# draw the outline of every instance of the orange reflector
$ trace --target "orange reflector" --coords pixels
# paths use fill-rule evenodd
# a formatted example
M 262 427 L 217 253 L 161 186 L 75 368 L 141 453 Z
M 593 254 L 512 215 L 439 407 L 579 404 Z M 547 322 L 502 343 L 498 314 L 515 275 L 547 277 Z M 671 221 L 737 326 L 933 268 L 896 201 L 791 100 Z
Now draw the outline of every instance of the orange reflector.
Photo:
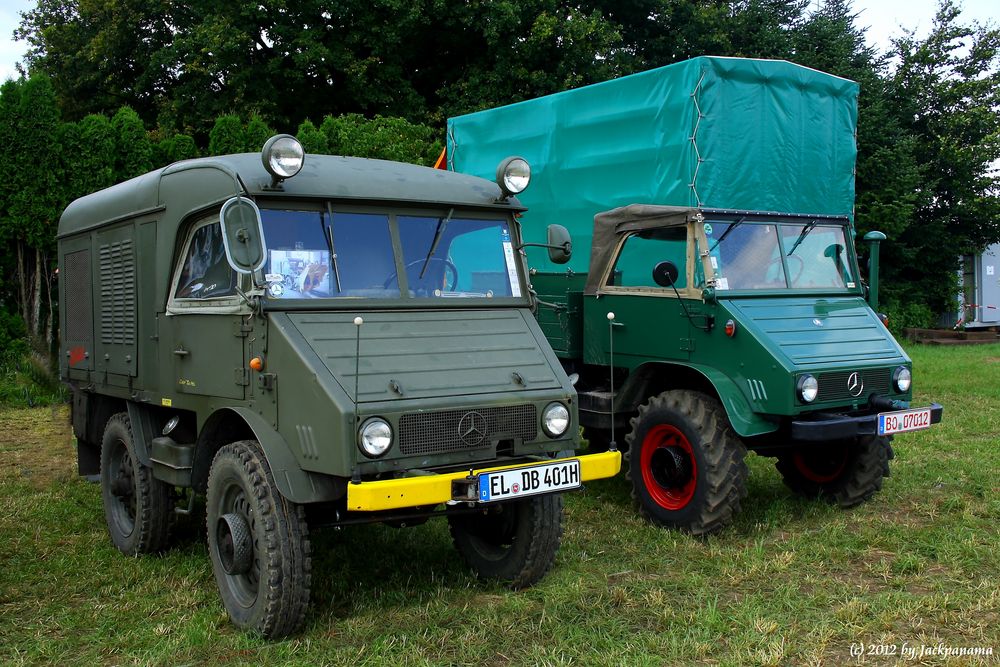
M 263 360 L 259 357 L 255 357 L 249 361 L 249 365 L 251 369 L 258 372 L 262 370 L 264 366 Z
M 730 337 L 734 336 L 736 332 L 736 325 L 733 319 L 729 319 L 725 324 L 724 330 L 726 335 Z

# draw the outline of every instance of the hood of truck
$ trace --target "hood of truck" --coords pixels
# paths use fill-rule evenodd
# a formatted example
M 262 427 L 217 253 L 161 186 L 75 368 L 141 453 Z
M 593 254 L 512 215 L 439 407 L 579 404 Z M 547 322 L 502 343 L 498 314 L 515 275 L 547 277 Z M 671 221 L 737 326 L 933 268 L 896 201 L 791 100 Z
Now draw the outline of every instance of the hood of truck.
M 330 372 L 347 395 L 358 403 L 560 388 L 564 386 L 565 375 L 530 313 L 522 309 L 443 310 L 432 311 L 287 313 L 288 332 L 291 343 Z M 363 317 L 363 325 L 355 326 L 354 318 Z
M 890 364 L 908 361 L 907 356 L 865 301 L 859 297 L 782 297 L 778 298 L 742 298 L 720 299 L 723 305 L 731 311 L 738 323 L 752 333 L 762 345 L 786 364 L 789 370 L 803 370 Z

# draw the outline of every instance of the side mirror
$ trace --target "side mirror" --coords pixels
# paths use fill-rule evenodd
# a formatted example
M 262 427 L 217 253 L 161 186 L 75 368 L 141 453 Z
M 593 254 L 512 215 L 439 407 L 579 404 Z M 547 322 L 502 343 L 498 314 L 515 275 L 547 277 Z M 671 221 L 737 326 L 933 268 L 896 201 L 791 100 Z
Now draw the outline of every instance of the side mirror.
M 565 264 L 570 260 L 572 252 L 572 243 L 570 235 L 568 231 L 563 225 L 552 224 L 547 227 L 547 235 L 548 257 L 551 262 L 557 264 Z
M 661 287 L 669 287 L 675 284 L 679 276 L 679 270 L 675 263 L 668 260 L 657 263 L 653 270 L 652 275 L 654 282 Z
M 267 256 L 260 213 L 253 201 L 244 197 L 233 197 L 223 204 L 220 214 L 220 222 L 227 260 L 230 266 L 239 273 L 250 274 L 262 268 Z

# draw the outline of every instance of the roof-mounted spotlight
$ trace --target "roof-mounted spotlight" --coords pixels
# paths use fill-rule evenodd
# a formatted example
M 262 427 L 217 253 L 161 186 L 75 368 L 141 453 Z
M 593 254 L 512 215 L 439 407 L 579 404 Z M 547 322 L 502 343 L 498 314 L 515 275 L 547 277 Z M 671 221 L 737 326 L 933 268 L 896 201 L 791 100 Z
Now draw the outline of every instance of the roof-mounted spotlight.
M 285 134 L 280 134 L 272 137 L 265 143 L 261 154 L 263 166 L 272 177 L 271 187 L 277 186 L 281 181 L 294 176 L 299 172 L 304 164 L 304 150 L 301 144 L 295 137 Z
M 501 161 L 496 171 L 496 181 L 503 193 L 503 199 L 518 194 L 525 190 L 530 183 L 531 171 L 529 164 L 525 159 L 517 156 L 511 156 Z

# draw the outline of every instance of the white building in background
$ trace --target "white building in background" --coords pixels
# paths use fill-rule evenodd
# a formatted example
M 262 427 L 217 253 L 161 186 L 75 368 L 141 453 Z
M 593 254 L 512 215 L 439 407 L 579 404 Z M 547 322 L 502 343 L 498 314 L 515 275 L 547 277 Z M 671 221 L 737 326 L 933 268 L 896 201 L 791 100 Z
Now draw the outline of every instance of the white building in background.
M 1000 326 L 1000 243 L 989 246 L 980 256 L 967 255 L 962 258 L 962 268 L 960 274 L 960 291 L 958 297 L 958 323 L 963 324 L 968 328 L 993 327 Z

